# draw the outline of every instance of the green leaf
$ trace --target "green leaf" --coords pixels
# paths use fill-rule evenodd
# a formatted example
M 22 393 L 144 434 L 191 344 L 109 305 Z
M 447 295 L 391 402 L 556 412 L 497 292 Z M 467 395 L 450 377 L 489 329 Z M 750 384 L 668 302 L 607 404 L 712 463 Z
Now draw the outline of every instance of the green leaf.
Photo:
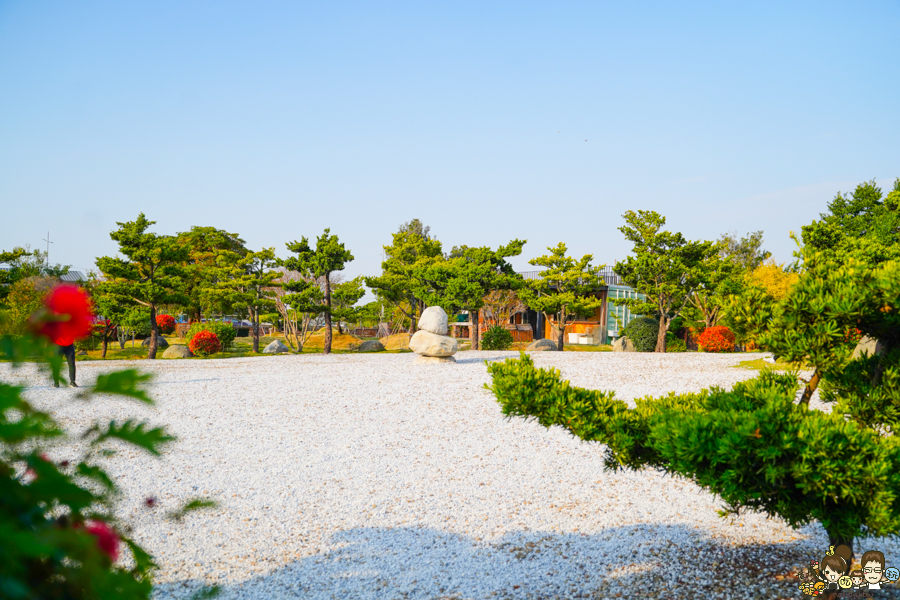
M 176 520 L 180 520 L 189 513 L 199 510 L 214 508 L 218 506 L 217 502 L 204 498 L 194 498 L 187 502 L 180 508 L 167 514 L 167 518 Z
M 147 429 L 148 425 L 146 422 L 136 423 L 132 419 L 118 425 L 115 421 L 109 423 L 107 430 L 103 432 L 91 443 L 92 447 L 110 439 L 119 439 L 144 449 L 156 456 L 160 456 L 159 446 L 176 440 L 176 438 L 167 434 L 163 428 Z
M 128 369 L 99 375 L 95 384 L 91 392 L 95 394 L 107 393 L 121 395 L 139 400 L 148 404 L 153 404 L 152 400 L 147 394 L 145 390 L 139 388 L 139 385 L 149 381 L 153 378 L 151 374 L 143 374 L 135 369 Z

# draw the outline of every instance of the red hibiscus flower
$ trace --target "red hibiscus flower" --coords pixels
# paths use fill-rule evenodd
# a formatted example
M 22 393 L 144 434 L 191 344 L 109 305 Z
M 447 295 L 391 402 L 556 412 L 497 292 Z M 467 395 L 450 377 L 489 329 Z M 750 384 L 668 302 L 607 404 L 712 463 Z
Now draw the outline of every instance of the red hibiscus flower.
M 92 308 L 90 300 L 86 292 L 76 286 L 70 285 L 60 285 L 51 290 L 45 298 L 44 303 L 51 316 L 40 325 L 39 333 L 49 338 L 57 345 L 66 346 L 90 335 L 92 330 Z
M 120 539 L 113 529 L 107 524 L 103 522 L 90 522 L 86 528 L 86 532 L 96 537 L 99 549 L 107 555 L 114 563 L 119 555 L 119 549 Z

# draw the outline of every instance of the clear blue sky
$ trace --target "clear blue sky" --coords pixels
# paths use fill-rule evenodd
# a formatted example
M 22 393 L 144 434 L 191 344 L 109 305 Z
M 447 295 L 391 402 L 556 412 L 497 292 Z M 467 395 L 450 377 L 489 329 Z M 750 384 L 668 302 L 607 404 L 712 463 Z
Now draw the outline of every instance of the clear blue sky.
M 108 233 L 143 210 L 163 234 L 206 224 L 239 233 L 254 248 L 273 246 L 284 257 L 284 242 L 332 228 L 356 255 L 346 274 L 377 274 L 382 248 L 400 223 L 418 216 L 448 248 L 459 244 L 495 246 L 517 237 L 529 240 L 517 267 L 561 240 L 576 254 L 592 253 L 598 263 L 612 263 L 630 251 L 618 228 L 627 209 L 653 209 L 667 216 L 669 227 L 693 239 L 764 229 L 766 245 L 779 261 L 789 260 L 793 245 L 787 234 L 814 219 L 836 192 L 875 177 L 886 188 L 900 172 L 900 6 L 899 2 L 571 2 L 567 3 L 491 2 L 35 2 L 0 0 L 0 247 L 39 246 L 49 229 L 52 261 L 90 269 L 96 256 L 116 253 Z

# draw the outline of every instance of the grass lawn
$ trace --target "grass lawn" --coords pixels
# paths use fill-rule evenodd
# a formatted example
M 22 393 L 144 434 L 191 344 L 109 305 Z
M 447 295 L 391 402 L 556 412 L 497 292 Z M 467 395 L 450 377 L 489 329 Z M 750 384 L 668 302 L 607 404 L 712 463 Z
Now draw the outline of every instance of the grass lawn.
M 131 341 L 126 342 L 125 348 L 121 349 L 117 341 L 108 345 L 106 359 L 101 358 L 101 349 L 89 351 L 87 355 L 79 355 L 76 359 L 80 361 L 109 360 L 140 360 L 147 359 L 147 348 L 142 346 L 140 340 L 135 340 L 133 348 Z M 260 354 L 252 353 L 252 337 L 239 337 L 234 340 L 233 347 L 228 350 L 211 355 L 209 358 L 235 358 L 251 356 L 275 356 L 261 353 L 263 349 L 271 342 L 277 340 L 284 340 L 283 335 L 275 337 L 261 336 L 259 342 Z M 172 336 L 163 336 L 170 345 L 187 345 L 187 341 L 172 334 Z M 322 352 L 321 348 L 309 348 L 305 347 L 302 354 L 318 354 Z M 356 353 L 352 350 L 339 350 L 333 349 L 332 354 Z M 409 350 L 387 350 L 383 353 L 397 353 L 410 352 Z M 163 349 L 158 349 L 157 358 L 162 359 Z M 199 360 L 203 357 L 192 357 Z
M 799 365 L 791 363 L 781 362 L 771 363 L 764 360 L 764 358 L 760 358 L 758 359 L 746 360 L 739 363 L 734 367 L 760 371 L 765 370 L 787 371 L 803 369 L 803 365 Z

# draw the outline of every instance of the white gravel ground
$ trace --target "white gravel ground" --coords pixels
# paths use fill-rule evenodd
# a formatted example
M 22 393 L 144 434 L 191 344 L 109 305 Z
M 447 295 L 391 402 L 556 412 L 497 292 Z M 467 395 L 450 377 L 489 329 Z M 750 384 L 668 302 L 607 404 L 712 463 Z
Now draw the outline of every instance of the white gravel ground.
M 242 359 L 79 363 L 79 379 L 89 384 L 99 372 L 135 365 L 156 375 L 150 390 L 157 407 L 148 408 L 119 400 L 64 402 L 58 413 L 72 429 L 94 420 L 139 416 L 166 426 L 180 438 L 160 460 L 132 451 L 110 460 L 109 467 L 124 489 L 121 514 L 133 524 L 133 534 L 159 561 L 157 598 L 186 598 L 202 584 L 220 584 L 223 598 L 407 598 L 411 599 L 592 598 L 800 598 L 792 573 L 826 550 L 828 540 L 817 523 L 798 531 L 754 513 L 735 519 L 719 518 L 720 501 L 691 483 L 651 471 L 604 473 L 601 446 L 581 442 L 557 427 L 550 430 L 520 419 L 505 421 L 493 396 L 482 387 L 488 380 L 484 362 L 515 353 L 461 352 L 455 365 L 421 365 L 412 354 L 279 356 Z M 537 366 L 555 365 L 577 386 L 613 390 L 623 399 L 731 385 L 756 373 L 733 365 L 758 355 L 595 353 L 533 353 Z M 13 371 L 4 363 L 0 377 L 29 385 L 27 397 L 43 407 L 73 397 L 74 390 L 47 387 L 32 365 Z M 180 524 L 160 519 L 162 513 L 199 494 L 219 501 L 218 509 L 193 515 Z M 874 539 L 861 545 L 883 550 L 892 564 L 900 555 L 900 543 Z M 147 510 L 142 501 L 151 496 L 159 499 L 159 507 Z

